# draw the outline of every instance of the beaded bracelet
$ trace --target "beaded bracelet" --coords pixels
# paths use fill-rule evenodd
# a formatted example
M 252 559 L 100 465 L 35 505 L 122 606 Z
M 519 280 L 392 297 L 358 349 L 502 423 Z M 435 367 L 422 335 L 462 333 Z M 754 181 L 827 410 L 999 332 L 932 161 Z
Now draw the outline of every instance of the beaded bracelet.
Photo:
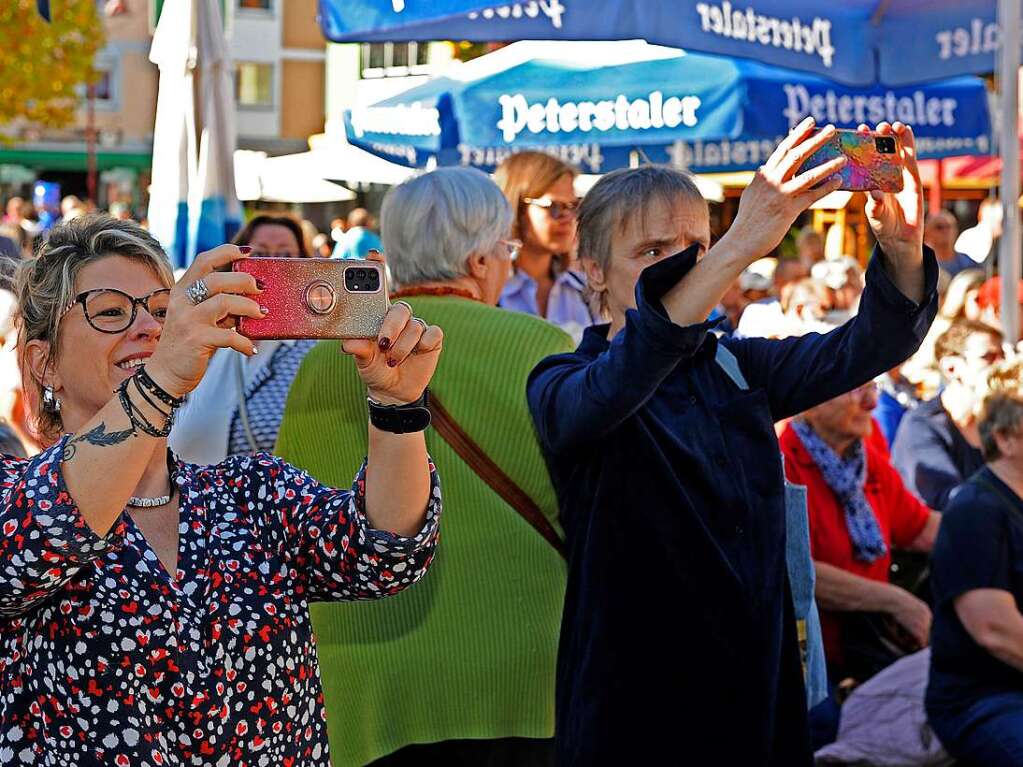
M 118 396 L 120 404 L 129 418 L 134 433 L 140 430 L 146 434 L 160 439 L 169 435 L 174 421 L 174 410 L 169 414 L 163 427 L 158 427 L 151 423 L 144 413 L 131 399 L 128 394 L 128 385 L 135 377 L 124 380 L 118 388 Z
M 171 407 L 172 409 L 180 407 L 184 402 L 184 398 L 175 397 L 158 385 L 147 373 L 144 366 L 141 366 L 134 377 L 137 385 L 140 389 L 144 388 L 165 404 Z
M 144 400 L 155 410 L 166 418 L 170 418 L 176 410 L 173 406 L 166 411 L 155 398 L 148 393 L 146 389 L 139 385 L 139 381 L 135 380 L 135 387 Z

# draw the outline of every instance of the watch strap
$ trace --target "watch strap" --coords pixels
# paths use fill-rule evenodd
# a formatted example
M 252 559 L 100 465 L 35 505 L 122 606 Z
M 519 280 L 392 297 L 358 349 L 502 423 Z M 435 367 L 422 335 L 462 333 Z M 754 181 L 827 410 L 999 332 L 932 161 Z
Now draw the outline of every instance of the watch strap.
M 370 422 L 375 428 L 392 433 L 401 434 L 418 432 L 426 429 L 431 424 L 431 416 L 429 408 L 429 397 L 427 388 L 419 398 L 412 402 L 400 405 L 384 405 L 367 396 Z

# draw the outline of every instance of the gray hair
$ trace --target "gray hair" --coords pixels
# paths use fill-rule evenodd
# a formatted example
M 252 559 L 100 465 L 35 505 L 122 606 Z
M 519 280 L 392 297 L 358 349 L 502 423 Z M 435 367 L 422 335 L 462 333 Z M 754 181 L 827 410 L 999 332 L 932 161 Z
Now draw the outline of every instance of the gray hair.
M 76 279 L 84 266 L 108 256 L 119 255 L 142 263 L 150 267 L 165 287 L 172 287 L 174 283 L 173 270 L 158 240 L 135 222 L 117 219 L 105 214 L 79 216 L 53 227 L 39 245 L 33 257 L 22 260 L 17 266 L 14 291 L 18 301 L 19 359 L 26 383 L 31 384 L 37 402 L 42 399 L 42 381 L 37 380 L 28 368 L 26 356 L 26 343 L 38 339 L 50 345 L 45 367 L 51 366 L 59 356 L 60 344 L 59 324 L 65 310 L 74 299 Z M 36 426 L 46 438 L 57 438 L 62 427 L 59 412 L 39 407 Z
M 978 421 L 978 428 L 981 444 L 981 450 L 985 461 L 990 462 L 1002 457 L 998 446 L 996 436 L 1019 435 L 1023 424 L 1023 361 L 1019 358 L 1011 358 L 998 363 L 987 373 L 987 392 Z
M 645 217 L 653 202 L 660 201 L 672 206 L 682 201 L 698 204 L 709 214 L 707 203 L 692 178 L 685 173 L 665 166 L 649 165 L 638 168 L 614 171 L 602 177 L 585 196 L 579 209 L 577 220 L 579 258 L 592 260 L 606 273 L 611 262 L 613 234 L 623 232 L 633 216 L 638 215 Z M 601 310 L 605 309 L 606 298 L 589 290 L 591 303 L 598 303 Z
M 997 442 L 996 435 L 1018 435 L 1023 424 L 1023 397 L 1005 392 L 999 392 L 988 397 L 985 401 L 982 414 L 978 426 L 983 457 L 988 463 L 1002 457 Z
M 424 282 L 447 281 L 467 275 L 467 262 L 471 254 L 491 249 L 510 231 L 513 213 L 499 187 L 483 172 L 470 168 L 442 168 L 407 180 L 391 190 L 384 200 L 381 213 L 381 234 L 387 263 L 398 287 Z

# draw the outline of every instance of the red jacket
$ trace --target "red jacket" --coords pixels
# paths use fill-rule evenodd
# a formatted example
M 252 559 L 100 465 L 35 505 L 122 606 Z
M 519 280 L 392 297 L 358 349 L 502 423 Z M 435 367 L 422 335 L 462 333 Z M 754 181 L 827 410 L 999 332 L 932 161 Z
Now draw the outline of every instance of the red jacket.
M 785 460 L 785 473 L 791 483 L 807 486 L 811 548 L 813 559 L 872 580 L 888 582 L 891 547 L 906 548 L 916 539 L 926 524 L 931 511 L 908 491 L 887 456 L 878 450 L 872 439 L 866 439 L 867 474 L 865 495 L 876 516 L 889 553 L 869 564 L 855 559 L 845 520 L 845 513 L 817 466 L 790 425 L 781 435 L 780 444 Z M 834 613 L 821 608 L 820 614 L 826 656 L 829 663 L 841 663 L 839 623 Z

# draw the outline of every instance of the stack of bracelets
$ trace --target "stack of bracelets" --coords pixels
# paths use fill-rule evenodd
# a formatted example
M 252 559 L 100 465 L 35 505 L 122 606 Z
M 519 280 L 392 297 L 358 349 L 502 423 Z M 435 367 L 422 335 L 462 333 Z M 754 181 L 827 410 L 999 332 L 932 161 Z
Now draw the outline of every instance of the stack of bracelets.
M 139 430 L 148 435 L 161 438 L 168 436 L 173 425 L 176 412 L 184 402 L 184 398 L 174 397 L 158 385 L 147 373 L 142 366 L 135 375 L 125 380 L 118 388 L 118 396 L 121 405 L 130 419 L 133 433 Z M 165 422 L 162 428 L 154 425 L 128 395 L 128 386 L 133 382 L 137 390 L 144 400 L 155 410 L 165 416 Z M 159 403 L 167 406 L 166 411 Z

